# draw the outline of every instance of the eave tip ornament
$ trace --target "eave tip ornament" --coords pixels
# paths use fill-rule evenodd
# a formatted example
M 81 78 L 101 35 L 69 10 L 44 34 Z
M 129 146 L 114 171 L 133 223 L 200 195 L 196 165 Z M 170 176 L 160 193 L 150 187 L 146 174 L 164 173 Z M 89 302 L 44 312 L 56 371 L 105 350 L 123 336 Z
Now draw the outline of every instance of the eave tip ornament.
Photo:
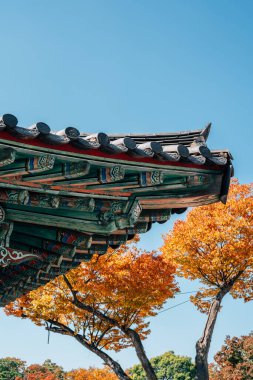
M 184 132 L 173 132 L 153 134 L 107 134 L 100 131 L 96 133 L 84 133 L 72 125 L 55 132 L 46 122 L 36 122 L 26 128 L 19 126 L 18 119 L 13 115 L 4 113 L 0 120 L 0 304 L 5 305 L 20 295 L 45 284 L 52 279 L 85 261 L 89 261 L 93 254 L 103 255 L 109 247 L 116 248 L 133 238 L 135 234 L 148 232 L 154 223 L 164 223 L 169 219 L 171 214 L 180 214 L 188 208 L 220 201 L 225 203 L 233 170 L 231 154 L 226 150 L 213 150 L 207 144 L 211 123 L 202 129 Z

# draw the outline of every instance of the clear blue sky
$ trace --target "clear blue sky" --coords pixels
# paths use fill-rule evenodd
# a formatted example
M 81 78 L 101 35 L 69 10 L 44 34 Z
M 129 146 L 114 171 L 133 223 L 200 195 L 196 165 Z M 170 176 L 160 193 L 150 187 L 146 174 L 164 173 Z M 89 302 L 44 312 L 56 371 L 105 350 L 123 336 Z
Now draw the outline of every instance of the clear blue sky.
M 0 3 L 1 21 L 0 44 L 1 48 L 0 79 L 0 113 L 10 112 L 18 116 L 21 126 L 27 126 L 36 121 L 46 121 L 55 131 L 70 125 L 77 126 L 81 131 L 127 132 L 156 132 L 197 129 L 212 121 L 214 126 L 209 139 L 210 148 L 229 148 L 234 156 L 236 174 L 242 183 L 252 181 L 253 63 L 253 1 L 216 0 L 167 1 L 131 0 L 125 1 L 105 0 L 45 0 L 41 1 L 25 0 L 5 0 Z M 0 330 L 1 340 L 0 357 L 15 356 L 34 363 L 50 358 L 67 369 L 101 364 L 100 360 L 69 338 L 51 334 L 51 343 L 46 345 L 47 337 L 43 328 L 35 327 L 31 322 L 7 317 L 1 311 Z M 150 357 L 172 349 L 178 354 L 194 356 L 194 345 L 203 328 L 204 319 L 189 302 L 155 317 L 151 323 L 152 332 L 145 344 Z M 252 328 L 253 303 L 244 304 L 227 298 L 219 316 L 212 344 L 210 357 L 218 350 L 227 334 L 236 335 L 248 333 Z M 161 235 L 171 227 L 171 222 L 157 227 L 143 237 L 142 244 L 146 249 L 157 248 L 161 243 Z M 132 350 L 127 350 L 115 356 L 126 367 L 138 362 Z M 181 290 L 196 290 L 197 284 L 184 282 Z M 168 307 L 187 299 L 187 295 L 178 295 L 175 301 L 170 301 Z

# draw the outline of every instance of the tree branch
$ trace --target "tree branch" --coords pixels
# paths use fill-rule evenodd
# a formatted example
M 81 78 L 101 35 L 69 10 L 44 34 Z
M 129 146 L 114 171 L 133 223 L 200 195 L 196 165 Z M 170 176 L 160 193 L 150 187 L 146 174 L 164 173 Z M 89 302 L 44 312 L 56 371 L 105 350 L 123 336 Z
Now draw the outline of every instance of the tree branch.
M 70 328 L 56 321 L 48 319 L 47 322 L 58 327 L 60 329 L 66 331 L 67 334 L 73 337 L 83 346 L 98 356 L 113 370 L 117 377 L 121 380 L 131 380 L 130 378 L 125 372 L 122 368 L 119 363 L 118 363 L 111 357 L 106 353 L 92 344 L 90 344 L 79 334 L 75 334 L 75 332 Z M 57 332 L 58 331 L 52 330 L 53 332 Z M 61 333 L 63 332 L 58 332 Z
M 83 303 L 79 301 L 76 294 L 73 300 L 72 304 L 80 309 L 85 311 L 93 315 L 94 315 L 103 320 L 112 326 L 119 328 L 127 337 L 129 337 L 133 344 L 137 355 L 140 361 L 147 376 L 148 380 L 157 380 L 157 377 L 148 359 L 138 333 L 134 330 L 128 327 L 122 325 L 116 320 L 106 315 L 100 311 L 89 305 Z M 69 281 L 65 282 L 68 284 Z

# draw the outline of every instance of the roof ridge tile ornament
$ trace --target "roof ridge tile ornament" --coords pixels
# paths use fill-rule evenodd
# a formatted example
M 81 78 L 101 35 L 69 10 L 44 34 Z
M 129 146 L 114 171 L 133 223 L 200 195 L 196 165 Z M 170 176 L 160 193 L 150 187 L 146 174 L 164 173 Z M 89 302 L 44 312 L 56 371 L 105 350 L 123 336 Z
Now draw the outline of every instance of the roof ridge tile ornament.
M 84 136 L 84 140 L 89 142 L 92 145 L 100 147 L 101 146 L 107 146 L 110 144 L 110 140 L 107 134 L 103 133 L 104 132 L 100 132 L 98 133 L 89 135 L 85 137 Z
M 159 142 L 150 141 L 152 142 L 148 142 L 141 144 L 140 143 L 137 147 L 137 151 L 139 150 L 143 151 L 146 155 L 153 157 L 155 155 L 159 154 L 164 150 Z
M 123 151 L 134 150 L 136 148 L 136 144 L 134 140 L 132 138 L 128 137 L 123 137 L 125 138 L 120 138 L 111 142 L 111 144 L 119 148 Z
M 205 143 L 201 143 L 193 142 L 193 144 L 188 148 L 189 154 L 199 154 L 206 158 L 210 158 L 211 156 L 211 152 L 210 150 Z
M 0 130 L 2 130 L 6 128 L 6 127 L 15 128 L 17 126 L 18 122 L 17 118 L 14 115 L 10 114 L 5 114 L 1 117 L 0 118 Z
M 38 122 L 34 124 L 27 128 L 28 130 L 35 131 L 35 133 L 37 133 L 41 135 L 48 135 L 51 131 L 50 127 L 45 123 L 43 122 Z
M 219 201 L 226 202 L 230 179 L 233 174 L 232 157 L 228 150 L 210 150 L 206 143 L 211 124 L 202 129 L 192 131 L 145 134 L 131 134 L 81 133 L 76 127 L 67 127 L 55 132 L 44 122 L 38 122 L 26 128 L 20 127 L 17 118 L 9 113 L 0 117 L 0 249 L 0 306 L 4 305 L 21 295 L 47 282 L 70 269 L 91 258 L 93 254 L 104 254 L 110 246 L 115 249 L 138 233 L 147 233 L 154 223 L 165 223 L 174 214 L 182 213 L 188 208 Z
M 41 135 L 39 135 L 40 138 L 46 142 L 53 145 L 62 144 L 68 144 L 71 140 L 65 135 L 58 135 L 57 133 L 51 132 L 50 133 Z
M 55 133 L 60 136 L 64 136 L 64 137 L 69 139 L 70 140 L 77 140 L 80 135 L 80 134 L 79 130 L 73 127 L 68 127 L 66 128 L 61 130 Z
M 203 136 L 204 140 L 206 141 L 208 138 L 211 130 L 212 124 L 210 121 L 206 126 L 201 132 L 200 136 Z

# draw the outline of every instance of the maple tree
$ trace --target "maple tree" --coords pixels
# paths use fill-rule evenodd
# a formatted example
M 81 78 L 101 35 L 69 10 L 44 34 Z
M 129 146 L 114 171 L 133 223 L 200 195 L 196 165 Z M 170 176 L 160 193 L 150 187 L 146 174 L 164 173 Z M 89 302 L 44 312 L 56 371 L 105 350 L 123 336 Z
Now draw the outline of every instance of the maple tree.
M 253 297 L 253 246 L 252 238 L 253 216 L 253 188 L 252 184 L 242 185 L 234 180 L 230 188 L 229 197 L 226 205 L 217 203 L 193 209 L 188 213 L 185 221 L 177 221 L 172 231 L 165 236 L 162 251 L 169 261 L 177 265 L 177 274 L 191 280 L 199 280 L 203 286 L 191 300 L 199 310 L 208 314 L 207 320 L 203 334 L 196 344 L 196 357 L 197 379 L 202 380 L 208 379 L 208 364 L 207 359 L 213 331 L 223 297 L 229 292 L 234 298 L 242 298 L 246 301 L 250 301 Z
M 136 245 L 137 240 L 126 244 L 115 251 L 111 250 L 104 256 L 94 256 L 90 262 L 82 264 L 77 268 L 32 292 L 13 302 L 5 308 L 7 314 L 11 314 L 20 317 L 27 317 L 40 326 L 46 321 L 48 325 L 48 329 L 55 332 L 71 336 L 86 348 L 99 356 L 117 375 L 122 380 L 130 379 L 122 368 L 104 349 L 118 351 L 126 347 L 133 346 L 149 380 L 157 380 L 155 373 L 146 355 L 142 342 L 150 332 L 146 318 L 155 315 L 169 297 L 173 297 L 178 288 L 174 278 L 175 269 L 174 265 L 167 261 L 160 255 L 139 250 Z
M 25 372 L 25 373 L 24 377 L 15 379 L 18 380 L 24 379 L 27 380 L 58 380 L 60 379 L 57 375 L 53 373 L 42 365 L 37 364 L 33 364 L 29 366 L 28 366 Z
M 89 369 L 78 369 L 71 371 L 66 374 L 66 380 L 117 380 L 117 377 L 109 368 L 105 367 L 101 369 L 97 368 L 90 367 Z
M 233 337 L 227 336 L 225 343 L 222 347 L 220 351 L 214 357 L 216 363 L 210 364 L 210 376 L 211 380 L 248 380 L 253 379 L 253 333 L 245 336 L 237 337 Z
M 33 364 L 29 366 L 24 369 L 21 376 L 19 376 L 15 377 L 15 380 L 23 380 L 21 379 L 30 380 L 61 380 L 65 379 L 65 377 L 64 372 L 62 367 L 57 365 L 50 360 L 46 360 L 42 365 L 38 364 Z

